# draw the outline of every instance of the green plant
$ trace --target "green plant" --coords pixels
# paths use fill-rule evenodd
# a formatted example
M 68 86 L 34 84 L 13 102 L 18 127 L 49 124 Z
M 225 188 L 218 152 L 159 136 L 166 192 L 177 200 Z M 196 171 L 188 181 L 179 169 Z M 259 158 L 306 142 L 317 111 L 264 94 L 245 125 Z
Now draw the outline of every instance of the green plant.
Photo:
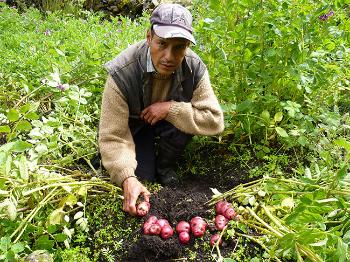
M 74 225 L 87 233 L 88 227 L 85 211 L 85 204 L 87 200 L 87 192 L 97 187 L 103 190 L 112 191 L 116 191 L 121 190 L 116 187 L 97 178 L 92 178 L 88 175 L 73 171 L 68 176 L 58 172 L 52 172 L 42 167 L 37 166 L 33 163 L 29 162 L 23 153 L 27 150 L 27 144 L 21 141 L 6 144 L 0 147 L 0 154 L 1 158 L 0 165 L 0 212 L 0 231 L 3 236 L 2 241 L 4 241 L 0 256 L 17 258 L 26 249 L 18 247 L 24 246 L 24 243 L 33 245 L 37 249 L 53 250 L 55 246 L 59 246 L 61 242 L 68 248 L 74 232 Z
M 348 165 L 346 164 L 336 172 L 321 170 L 324 172 L 316 171 L 313 175 L 309 169 L 305 169 L 305 176 L 298 179 L 275 178 L 265 175 L 265 177 L 249 183 L 240 185 L 225 193 L 213 196 L 212 204 L 222 199 L 229 199 L 235 202 L 240 215 L 235 223 L 231 223 L 227 231 L 231 237 L 246 238 L 257 243 L 266 251 L 266 255 L 278 261 L 285 259 L 292 259 L 303 261 L 303 256 L 312 261 L 347 261 L 350 256 L 348 249 L 350 229 L 350 221 L 348 216 L 349 206 L 347 201 L 350 197 L 349 184 Z
M 313 142 L 306 138 L 316 130 L 315 122 L 319 120 L 318 115 L 319 109 L 329 110 L 329 106 L 340 102 L 339 95 L 344 96 L 343 90 L 347 88 L 349 82 L 346 63 L 350 60 L 345 48 L 348 44 L 348 30 L 344 27 L 350 22 L 345 13 L 347 1 L 335 1 L 332 5 L 327 1 L 239 1 L 222 1 L 212 0 L 205 3 L 199 3 L 194 6 L 200 14 L 195 32 L 198 39 L 196 48 L 208 66 L 213 85 L 223 106 L 227 126 L 224 135 L 229 142 L 234 144 L 247 141 L 251 144 L 260 142 L 273 144 L 277 141 L 283 141 L 289 146 L 312 147 Z

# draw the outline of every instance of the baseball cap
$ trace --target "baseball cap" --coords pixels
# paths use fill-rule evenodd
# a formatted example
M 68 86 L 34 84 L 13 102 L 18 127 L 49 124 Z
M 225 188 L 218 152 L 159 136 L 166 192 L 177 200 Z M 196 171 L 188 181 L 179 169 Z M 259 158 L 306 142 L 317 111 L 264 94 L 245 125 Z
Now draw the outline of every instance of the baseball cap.
M 164 38 L 184 38 L 189 40 L 194 44 L 196 44 L 195 40 L 192 34 L 193 30 L 192 26 L 192 22 L 193 18 L 189 10 L 182 6 L 178 4 L 165 3 L 158 6 L 152 13 L 150 20 L 152 26 L 157 36 Z

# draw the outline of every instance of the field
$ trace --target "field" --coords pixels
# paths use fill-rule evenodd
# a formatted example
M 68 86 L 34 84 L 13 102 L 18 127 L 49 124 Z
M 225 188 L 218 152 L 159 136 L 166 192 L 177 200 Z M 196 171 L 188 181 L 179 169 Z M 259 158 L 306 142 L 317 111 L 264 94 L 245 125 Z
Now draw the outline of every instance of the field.
M 107 75 L 103 65 L 129 45 L 144 38 L 149 27 L 149 12 L 136 19 L 122 17 L 106 18 L 100 13 L 76 10 L 74 14 L 61 11 L 43 13 L 33 8 L 22 11 L 0 2 L 0 261 L 32 261 L 39 256 L 44 261 L 81 262 L 96 261 L 279 261 L 350 261 L 350 175 L 349 171 L 350 149 L 350 18 L 350 4 L 348 0 L 326 1 L 286 0 L 244 1 L 209 0 L 192 2 L 191 10 L 194 17 L 196 46 L 190 47 L 206 62 L 214 90 L 224 111 L 225 129 L 219 136 L 209 137 L 196 136 L 189 145 L 177 168 L 181 184 L 168 188 L 152 182 L 145 185 L 152 193 L 150 214 L 168 219 L 173 227 L 181 220 L 189 220 L 195 216 L 202 216 L 209 224 L 206 234 L 198 239 L 192 237 L 188 245 L 180 244 L 176 234 L 168 240 L 142 234 L 142 225 L 146 218 L 133 217 L 122 211 L 122 189 L 110 183 L 108 173 L 96 164 L 97 136 L 102 93 Z M 214 205 L 221 200 L 230 201 L 238 215 L 220 233 L 224 244 L 211 247 L 208 241 L 213 233 Z

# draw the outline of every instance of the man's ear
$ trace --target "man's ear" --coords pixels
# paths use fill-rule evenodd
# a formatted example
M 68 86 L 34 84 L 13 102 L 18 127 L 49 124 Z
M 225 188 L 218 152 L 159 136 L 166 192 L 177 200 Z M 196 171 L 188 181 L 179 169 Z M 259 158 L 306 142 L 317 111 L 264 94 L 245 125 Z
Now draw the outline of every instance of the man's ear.
M 148 30 L 147 33 L 147 42 L 150 46 L 150 44 L 152 37 L 151 30 Z

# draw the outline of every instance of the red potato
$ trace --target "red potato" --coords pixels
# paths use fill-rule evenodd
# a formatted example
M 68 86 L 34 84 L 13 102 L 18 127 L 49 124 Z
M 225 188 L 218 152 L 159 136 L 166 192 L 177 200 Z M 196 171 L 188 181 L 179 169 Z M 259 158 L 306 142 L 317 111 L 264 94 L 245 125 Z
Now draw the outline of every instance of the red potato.
M 137 205 L 136 210 L 137 208 L 137 215 L 142 217 L 148 214 L 150 207 L 150 203 L 145 201 L 143 201 L 138 204 Z
M 195 237 L 201 237 L 205 234 L 206 230 L 206 224 L 202 224 L 198 225 L 192 228 L 191 229 L 192 232 Z
M 223 230 L 223 228 L 227 225 L 228 221 L 228 220 L 225 216 L 221 215 L 217 215 L 215 218 L 215 225 L 217 230 Z
M 167 225 L 170 226 L 169 222 L 167 221 L 169 220 L 163 219 L 158 219 L 155 223 L 157 224 L 162 228 Z
M 197 217 L 192 218 L 190 222 L 191 230 L 192 232 L 195 237 L 200 237 L 204 235 L 206 230 L 207 223 L 205 222 L 203 218 L 197 216 Z
M 169 225 L 164 225 L 161 230 L 161 233 L 160 234 L 163 239 L 167 239 L 171 237 L 172 236 L 174 232 L 171 226 Z
M 179 240 L 181 244 L 185 244 L 189 243 L 190 239 L 190 234 L 188 232 L 184 231 L 183 231 L 179 233 Z
M 220 236 L 219 234 L 216 234 L 212 235 L 212 236 L 210 240 L 210 245 L 213 246 L 217 243 L 220 237 Z M 222 240 L 221 238 L 218 244 L 220 245 L 222 244 Z
M 153 216 L 151 216 L 147 219 L 145 223 L 149 223 L 152 224 L 157 223 L 155 222 L 159 219 L 157 217 L 152 215 Z
M 144 223 L 143 227 L 143 231 L 145 235 L 149 235 L 150 233 L 150 227 L 153 225 L 150 223 Z
M 229 207 L 229 209 L 228 207 L 224 213 L 224 216 L 229 220 L 233 219 L 237 215 L 235 211 L 232 207 Z
M 204 219 L 198 216 L 194 217 L 190 220 L 190 226 L 192 227 L 197 225 L 198 224 L 202 224 L 203 222 L 205 223 Z
M 152 234 L 150 232 L 150 229 L 151 225 L 156 223 L 158 219 L 156 216 L 151 216 L 144 222 L 143 226 L 143 230 L 144 234 L 148 235 Z
M 149 229 L 149 234 L 152 235 L 159 235 L 161 232 L 161 227 L 157 224 L 151 224 L 150 228 Z
M 216 205 L 215 208 L 216 214 L 224 215 L 224 214 L 226 210 L 227 209 L 231 207 L 231 204 L 228 202 L 224 200 L 223 201 L 219 201 Z
M 176 232 L 178 233 L 185 232 L 189 233 L 190 231 L 190 224 L 188 222 L 184 221 L 180 221 L 176 226 Z

